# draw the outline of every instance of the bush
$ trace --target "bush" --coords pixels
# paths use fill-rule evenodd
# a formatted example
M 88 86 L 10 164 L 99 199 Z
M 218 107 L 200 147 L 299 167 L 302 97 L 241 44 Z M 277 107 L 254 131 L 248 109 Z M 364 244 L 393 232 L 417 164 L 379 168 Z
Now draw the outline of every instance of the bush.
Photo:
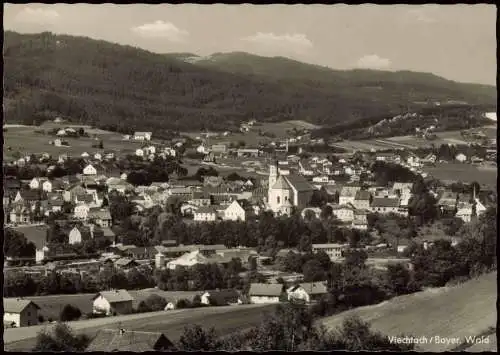
M 160 311 L 164 310 L 167 304 L 167 303 L 166 299 L 156 294 L 152 294 L 144 301 L 151 311 Z
M 148 304 L 144 301 L 141 301 L 138 306 L 136 312 L 138 313 L 142 313 L 151 312 L 152 310 Z
M 43 315 L 39 315 L 38 318 L 38 322 L 40 323 L 44 323 L 45 321 L 45 319 Z
M 59 319 L 64 322 L 76 320 L 80 318 L 82 314 L 79 308 L 69 304 L 66 304 L 63 308 L 60 314 Z
M 176 306 L 177 309 L 189 308 L 191 307 L 191 303 L 186 299 L 181 299 L 177 301 Z
M 201 297 L 200 295 L 196 295 L 193 297 L 192 306 L 193 307 L 201 307 L 202 305 L 201 301 Z

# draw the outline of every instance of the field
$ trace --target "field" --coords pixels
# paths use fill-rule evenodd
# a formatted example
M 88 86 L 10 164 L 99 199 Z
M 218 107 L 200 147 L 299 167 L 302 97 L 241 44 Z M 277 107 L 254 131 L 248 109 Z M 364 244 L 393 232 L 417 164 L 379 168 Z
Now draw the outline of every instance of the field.
M 412 136 L 398 136 L 387 138 L 374 139 L 355 141 L 346 140 L 335 144 L 336 146 L 350 150 L 363 150 L 367 151 L 371 149 L 379 150 L 403 148 L 414 149 L 421 147 L 430 147 L 433 143 L 436 147 L 442 144 L 448 144 L 465 145 L 469 143 L 460 135 L 460 131 L 448 131 L 444 132 L 436 132 L 437 138 L 433 140 L 428 140 Z M 470 130 L 473 132 L 481 131 L 489 138 L 495 138 L 497 134 L 497 129 L 496 125 L 492 125 Z
M 459 181 L 469 183 L 476 181 L 480 184 L 495 187 L 497 180 L 497 166 L 488 168 L 475 166 L 470 164 L 452 163 L 437 163 L 436 166 L 425 167 L 423 170 L 435 178 L 440 180 Z
M 95 135 L 98 139 L 102 139 L 104 150 L 111 150 L 120 155 L 132 153 L 138 148 L 142 146 L 142 142 L 126 141 L 122 140 L 122 135 L 116 133 L 95 129 L 91 129 L 87 126 L 72 126 L 75 127 L 82 127 L 90 134 L 90 138 L 85 137 L 77 138 L 63 138 L 69 143 L 70 147 L 59 147 L 49 144 L 49 141 L 56 139 L 57 137 L 46 134 L 35 133 L 34 130 L 43 130 L 47 131 L 51 129 L 55 126 L 60 127 L 69 127 L 69 125 L 50 123 L 46 123 L 39 127 L 18 125 L 14 126 L 7 126 L 7 132 L 3 132 L 4 142 L 4 151 L 3 155 L 4 159 L 12 158 L 12 154 L 16 152 L 27 154 L 46 152 L 56 157 L 60 154 L 67 154 L 71 156 L 78 156 L 85 152 L 91 154 L 102 150 L 96 148 L 92 148 L 92 144 L 96 142 L 92 137 Z
M 221 136 L 219 137 L 210 137 L 209 144 L 228 144 L 231 142 L 236 142 L 243 141 L 247 147 L 255 147 L 259 145 L 259 143 L 268 143 L 272 141 L 283 141 L 290 135 L 286 132 L 295 128 L 298 130 L 303 129 L 316 129 L 321 127 L 303 121 L 295 120 L 276 123 L 260 123 L 252 127 L 250 131 L 245 133 L 237 132 L 239 133 L 233 133 L 226 137 Z M 194 139 L 201 136 L 202 132 L 183 132 L 182 134 Z M 258 135 L 259 130 L 276 135 L 276 139 Z
M 70 322 L 67 323 L 78 333 L 84 333 L 93 337 L 100 329 L 113 328 L 123 328 L 131 330 L 163 332 L 171 341 L 177 341 L 186 325 L 198 324 L 206 328 L 213 327 L 217 330 L 218 334 L 223 335 L 248 328 L 255 325 L 259 324 L 265 311 L 274 309 L 275 305 L 242 305 L 236 306 L 212 307 L 155 312 Z M 45 325 L 10 329 L 4 330 L 4 351 L 30 351 L 35 344 L 35 338 L 38 332 L 43 329 Z M 48 324 L 47 329 L 53 326 Z
M 326 318 L 322 322 L 330 329 L 335 328 L 341 324 L 344 317 L 353 314 L 357 314 L 366 321 L 370 322 L 373 328 L 389 336 L 399 336 L 403 334 L 416 337 L 424 336 L 429 339 L 438 335 L 447 338 L 458 338 L 462 341 L 468 336 L 473 336 L 481 334 L 489 328 L 496 325 L 496 300 L 497 296 L 496 273 L 491 273 L 457 286 L 429 290 L 410 295 L 397 297 L 377 305 L 362 307 L 344 312 L 338 315 Z M 456 345 L 429 343 L 421 345 L 420 350 L 432 352 L 452 350 Z M 495 348 L 489 350 L 496 350 L 496 341 Z
M 40 313 L 46 319 L 51 318 L 54 320 L 58 320 L 61 311 L 65 304 L 70 304 L 79 308 L 83 314 L 92 312 L 92 299 L 95 294 L 76 294 L 74 295 L 54 295 L 29 297 L 29 299 L 34 301 L 41 308 Z M 144 300 L 153 293 L 157 294 L 163 297 L 168 301 L 177 300 L 183 298 L 187 298 L 191 299 L 194 295 L 203 293 L 202 292 L 188 291 L 165 291 L 154 289 L 147 289 L 145 290 L 134 290 L 129 292 L 134 298 L 133 306 L 136 308 L 140 301 Z

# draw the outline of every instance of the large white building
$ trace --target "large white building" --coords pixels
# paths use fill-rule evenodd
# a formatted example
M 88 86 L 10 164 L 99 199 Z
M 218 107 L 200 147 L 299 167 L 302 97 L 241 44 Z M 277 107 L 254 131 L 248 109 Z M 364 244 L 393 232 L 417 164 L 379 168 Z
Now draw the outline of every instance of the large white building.
M 269 207 L 274 213 L 283 215 L 285 214 L 290 215 L 293 207 L 296 207 L 302 209 L 306 207 L 311 198 L 314 188 L 304 177 L 295 174 L 283 175 L 279 174 L 278 165 L 277 161 L 275 164 L 270 166 L 268 200 Z

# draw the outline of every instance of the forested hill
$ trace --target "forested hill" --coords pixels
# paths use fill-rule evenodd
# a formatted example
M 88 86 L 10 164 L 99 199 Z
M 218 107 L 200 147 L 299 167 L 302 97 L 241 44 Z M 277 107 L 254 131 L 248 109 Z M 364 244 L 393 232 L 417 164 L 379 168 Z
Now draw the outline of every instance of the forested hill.
M 368 77 L 365 82 L 347 80 L 331 81 L 320 80 L 318 75 L 288 76 L 278 76 L 265 73 L 229 72 L 223 68 L 188 63 L 174 56 L 161 55 L 135 48 L 92 39 L 47 33 L 27 35 L 7 31 L 4 35 L 4 102 L 6 121 L 27 123 L 38 122 L 56 115 L 78 122 L 93 124 L 99 127 L 124 132 L 136 130 L 152 130 L 159 135 L 166 130 L 182 131 L 206 128 L 224 130 L 238 125 L 241 121 L 253 118 L 263 121 L 274 121 L 300 119 L 314 123 L 327 125 L 380 115 L 399 113 L 409 101 L 420 101 L 428 98 L 462 100 L 472 103 L 497 102 L 488 95 L 479 95 L 452 87 L 414 84 L 411 99 L 407 95 L 412 82 L 386 82 Z M 191 54 L 184 54 L 184 59 Z

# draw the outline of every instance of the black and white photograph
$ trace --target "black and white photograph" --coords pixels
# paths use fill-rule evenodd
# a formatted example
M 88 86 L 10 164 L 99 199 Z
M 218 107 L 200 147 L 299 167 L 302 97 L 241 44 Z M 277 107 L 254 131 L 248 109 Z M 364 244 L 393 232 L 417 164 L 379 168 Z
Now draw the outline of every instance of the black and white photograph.
M 497 352 L 497 9 L 495 4 L 232 4 L 6 3 L 3 7 L 3 337 L 4 352 L 97 352 L 282 351 Z

